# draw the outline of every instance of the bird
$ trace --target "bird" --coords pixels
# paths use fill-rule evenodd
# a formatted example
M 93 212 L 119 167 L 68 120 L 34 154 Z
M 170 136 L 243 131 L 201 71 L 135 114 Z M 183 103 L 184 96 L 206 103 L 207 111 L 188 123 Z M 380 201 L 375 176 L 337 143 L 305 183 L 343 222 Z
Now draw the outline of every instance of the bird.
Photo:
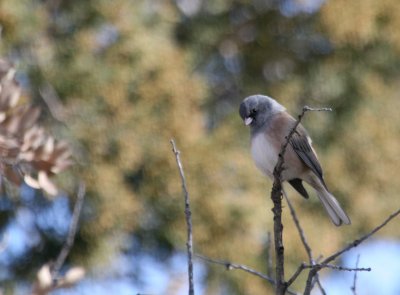
M 285 143 L 290 132 L 294 127 L 297 121 L 287 112 L 285 107 L 272 98 L 264 95 L 257 94 L 246 97 L 239 106 L 239 113 L 245 125 L 250 127 L 251 141 L 251 154 L 256 166 L 264 174 L 273 180 L 274 179 L 273 172 L 283 145 Z M 305 128 L 299 124 L 289 141 L 284 157 L 283 171 L 281 175 L 283 183 L 286 181 L 301 195 L 308 200 L 309 194 L 303 185 L 303 181 L 309 185 L 315 190 L 318 197 L 333 223 L 337 226 L 344 224 L 351 224 L 350 219 L 342 208 L 337 200 L 328 189 L 324 179 L 322 168 L 315 151 L 312 145 L 312 141 Z

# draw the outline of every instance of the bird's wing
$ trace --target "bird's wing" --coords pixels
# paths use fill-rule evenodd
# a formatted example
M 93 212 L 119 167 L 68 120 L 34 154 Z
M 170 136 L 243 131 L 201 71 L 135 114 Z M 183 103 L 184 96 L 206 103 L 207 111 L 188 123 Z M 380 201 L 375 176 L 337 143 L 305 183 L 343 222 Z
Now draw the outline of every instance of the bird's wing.
M 288 179 L 289 184 L 298 192 L 305 198 L 308 199 L 309 197 L 308 193 L 307 192 L 302 183 L 302 180 L 298 178 L 293 179 L 289 180 Z
M 312 147 L 311 146 L 309 139 L 306 132 L 304 128 L 300 125 L 296 131 L 293 135 L 290 140 L 290 144 L 295 152 L 304 163 L 308 167 L 312 170 L 315 175 L 320 179 L 324 186 L 326 186 L 323 177 L 323 173 L 322 168 Z

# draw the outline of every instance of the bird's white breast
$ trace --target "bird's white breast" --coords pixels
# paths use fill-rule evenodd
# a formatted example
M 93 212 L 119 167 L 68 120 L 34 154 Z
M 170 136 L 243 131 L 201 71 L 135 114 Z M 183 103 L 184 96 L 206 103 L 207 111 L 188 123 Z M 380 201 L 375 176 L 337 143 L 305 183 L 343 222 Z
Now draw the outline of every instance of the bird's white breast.
M 259 133 L 253 137 L 251 144 L 251 153 L 254 161 L 256 165 L 261 171 L 272 179 L 273 177 L 273 171 L 278 159 L 278 152 L 274 146 L 267 138 L 264 133 Z

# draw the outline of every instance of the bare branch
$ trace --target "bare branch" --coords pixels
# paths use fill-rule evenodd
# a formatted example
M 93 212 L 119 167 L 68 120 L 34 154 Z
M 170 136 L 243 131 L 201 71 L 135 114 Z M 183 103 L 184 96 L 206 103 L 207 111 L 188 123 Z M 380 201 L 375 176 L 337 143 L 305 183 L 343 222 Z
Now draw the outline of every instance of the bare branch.
M 78 223 L 85 195 L 85 186 L 83 182 L 81 182 L 78 189 L 77 198 L 74 208 L 71 222 L 68 234 L 67 239 L 60 252 L 52 268 L 51 275 L 54 284 L 56 284 L 58 278 L 59 272 L 65 261 L 74 243 L 75 237 L 77 231 Z
M 58 288 L 70 287 L 82 279 L 85 275 L 85 269 L 82 267 L 72 267 L 61 277 L 59 277 L 59 273 L 67 257 L 73 246 L 78 226 L 79 219 L 84 200 L 85 192 L 85 186 L 83 182 L 80 182 L 78 189 L 77 196 L 72 215 L 71 222 L 67 236 L 67 238 L 54 264 L 47 263 L 42 266 L 37 273 L 37 278 L 33 286 L 31 294 L 34 295 L 45 295 Z
M 356 287 L 357 279 L 357 272 L 354 272 L 353 283 L 352 287 L 351 288 L 351 289 L 353 293 L 353 295 L 357 295 Z M 360 254 L 358 254 L 357 257 L 356 264 L 356 268 L 358 268 L 360 256 Z
M 294 208 L 286 193 L 286 191 L 282 188 L 283 193 L 286 200 L 288 204 L 291 215 L 293 220 L 295 224 L 301 240 L 304 247 L 308 256 L 309 261 L 310 265 L 316 264 L 312 254 L 312 250 L 308 243 L 301 225 Z M 322 295 L 326 295 L 326 293 L 319 279 L 319 275 L 317 274 L 316 273 L 315 279 L 318 286 L 322 294 Z M 294 281 L 300 273 L 294 273 L 287 283 L 289 287 Z M 298 270 L 299 271 L 301 272 L 304 268 L 300 267 L 304 264 L 301 264 Z
M 389 222 L 400 214 L 400 209 L 397 210 L 397 211 L 393 213 L 383 222 L 378 226 L 376 227 L 371 231 L 360 238 L 355 240 L 351 243 L 349 244 L 345 247 L 328 257 L 321 262 L 320 265 L 326 265 L 330 262 L 334 260 L 345 252 L 349 251 L 351 249 L 356 247 L 376 233 L 378 231 L 388 224 Z M 321 267 L 315 265 L 315 267 L 310 270 L 307 280 L 306 287 L 304 293 L 305 295 L 309 295 L 311 291 L 312 287 L 312 282 L 314 277 L 321 268 Z
M 192 227 L 191 212 L 190 207 L 189 194 L 187 188 L 186 181 L 184 173 L 183 166 L 180 159 L 180 151 L 176 147 L 175 143 L 173 139 L 171 139 L 170 142 L 172 146 L 172 150 L 175 156 L 181 179 L 184 196 L 185 206 L 185 212 L 187 227 L 187 240 L 186 247 L 187 245 L 188 264 L 188 268 L 189 290 L 189 295 L 194 295 L 193 271 L 193 246 Z
M 321 281 L 319 279 L 319 274 L 317 273 L 315 277 L 316 278 L 316 282 L 320 290 L 322 295 L 327 295 L 327 294 L 321 283 Z
M 292 276 L 287 282 L 287 286 L 290 286 L 297 278 L 302 272 L 305 268 L 306 270 L 306 265 L 303 261 L 303 263 L 301 263 L 297 270 L 295 272 Z
M 286 287 L 284 276 L 284 254 L 283 235 L 282 212 L 281 190 L 282 186 L 280 177 L 282 171 L 275 168 L 276 171 L 278 171 L 274 176 L 275 178 L 271 194 L 271 199 L 273 200 L 274 206 L 272 210 L 274 215 L 274 242 L 276 261 L 276 295 L 284 295 Z
M 304 268 L 309 268 L 309 269 L 317 267 L 321 269 L 326 268 L 328 268 L 341 271 L 352 271 L 356 272 L 361 271 L 367 271 L 367 272 L 371 271 L 371 268 L 358 268 L 358 266 L 354 267 L 356 268 L 351 268 L 339 266 L 331 264 L 316 264 L 312 265 L 304 265 Z
M 301 241 L 305 249 L 310 263 L 312 264 L 314 260 L 313 258 L 312 251 L 311 247 L 309 245 L 305 236 L 305 234 L 301 226 L 298 218 L 295 211 L 293 206 L 286 193 L 285 190 L 282 190 L 290 211 L 291 215 L 296 227 L 298 232 L 300 236 Z
M 281 175 L 283 171 L 284 157 L 286 150 L 291 138 L 295 132 L 302 119 L 307 111 L 331 111 L 331 108 L 311 108 L 307 106 L 304 106 L 296 122 L 287 136 L 285 142 L 282 146 L 279 155 L 278 160 L 273 172 L 274 180 L 271 194 L 271 198 L 274 204 L 274 206 L 272 210 L 274 214 L 274 239 L 275 243 L 276 265 L 276 295 L 283 295 L 287 287 L 284 277 L 284 247 L 282 233 L 283 235 L 282 212 L 282 182 Z
M 318 111 L 316 112 L 326 111 L 331 112 L 332 110 L 333 109 L 328 107 L 318 108 L 313 108 L 308 106 L 304 106 L 303 109 L 304 112 L 309 111 Z
M 356 240 L 355 240 L 347 246 L 341 250 L 337 252 L 323 260 L 321 264 L 326 264 L 334 260 L 339 256 L 345 252 L 357 246 L 369 238 L 389 223 L 389 222 L 400 214 L 400 209 L 398 209 L 398 210 L 390 215 L 385 221 L 375 228 L 370 232 L 360 238 Z
M 203 260 L 209 263 L 216 264 L 224 266 L 226 270 L 230 270 L 234 269 L 241 270 L 261 278 L 269 282 L 274 285 L 275 285 L 275 280 L 269 276 L 260 272 L 257 271 L 245 265 L 233 263 L 228 261 L 215 259 L 210 258 L 203 255 L 198 254 L 194 254 L 194 256 Z M 292 295 L 296 295 L 299 294 L 295 292 L 290 290 L 286 290 L 287 293 Z
M 199 258 L 207 262 L 215 264 L 223 265 L 228 270 L 237 269 L 242 270 L 249 273 L 259 277 L 265 280 L 266 280 L 272 284 L 275 284 L 275 281 L 270 277 L 269 276 L 250 268 L 247 266 L 230 262 L 228 261 L 213 259 L 199 254 L 195 254 L 195 257 Z

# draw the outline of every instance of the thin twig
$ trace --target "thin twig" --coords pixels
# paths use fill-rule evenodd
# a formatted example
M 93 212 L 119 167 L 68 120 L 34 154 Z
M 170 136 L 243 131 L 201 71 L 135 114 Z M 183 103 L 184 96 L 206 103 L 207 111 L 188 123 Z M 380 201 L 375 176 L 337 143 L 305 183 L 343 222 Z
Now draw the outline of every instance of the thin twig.
M 278 158 L 278 160 L 273 172 L 274 179 L 271 196 L 274 206 L 272 210 L 274 214 L 274 238 L 275 244 L 276 266 L 276 295 L 283 295 L 287 287 L 284 277 L 284 247 L 282 233 L 283 235 L 282 212 L 282 182 L 281 175 L 284 169 L 284 157 L 286 150 L 291 138 L 294 134 L 302 119 L 307 111 L 330 111 L 333 109 L 327 108 L 311 108 L 307 106 L 304 106 L 296 122 L 286 137 L 286 141 L 282 146 Z
M 400 214 L 400 209 L 390 215 L 387 219 L 378 226 L 376 227 L 371 231 L 358 239 L 354 240 L 353 242 L 349 244 L 345 247 L 328 257 L 321 262 L 320 265 L 326 265 L 330 262 L 334 260 L 345 252 L 349 251 L 351 249 L 356 247 L 369 238 L 374 234 L 385 226 L 393 219 Z M 309 295 L 311 291 L 312 287 L 311 288 L 312 282 L 314 277 L 321 268 L 316 265 L 315 267 L 311 269 L 308 276 L 304 293 L 305 295 Z
M 187 245 L 188 265 L 188 269 L 189 291 L 189 295 L 194 295 L 193 269 L 193 242 L 192 227 L 191 212 L 190 207 L 189 194 L 187 188 L 186 181 L 184 173 L 183 166 L 180 159 L 180 151 L 176 147 L 175 143 L 173 139 L 171 139 L 170 142 L 172 146 L 172 150 L 175 156 L 181 179 L 182 184 L 182 188 L 184 195 L 185 209 L 185 213 L 187 228 L 187 240 L 186 247 Z
M 302 272 L 305 268 L 306 270 L 306 265 L 305 263 L 301 263 L 297 269 L 291 277 L 287 282 L 287 286 L 290 286 L 297 278 Z
M 300 222 L 295 211 L 293 206 L 287 195 L 285 190 L 283 188 L 283 194 L 285 198 L 289 208 L 289 210 L 298 232 L 300 236 L 301 241 L 305 249 L 310 263 L 312 264 L 314 261 L 312 253 L 312 250 L 308 243 L 303 230 L 300 224 Z
M 357 279 L 357 272 L 354 272 L 353 283 L 352 287 L 351 288 L 351 289 L 353 293 L 353 295 L 357 295 L 356 287 Z M 358 268 L 360 256 L 360 254 L 358 254 L 357 257 L 356 264 L 356 268 Z
M 400 214 L 400 209 L 398 209 L 398 210 L 390 215 L 385 221 L 375 228 L 370 232 L 360 238 L 356 240 L 355 240 L 346 247 L 330 256 L 325 259 L 320 263 L 323 264 L 327 264 L 332 261 L 345 252 L 357 246 L 369 238 L 381 229 L 393 219 Z
M 230 270 L 234 269 L 243 271 L 259 277 L 269 282 L 274 285 L 275 285 L 275 280 L 268 275 L 264 274 L 253 269 L 245 265 L 233 263 L 228 261 L 215 259 L 210 258 L 203 255 L 198 254 L 194 254 L 194 256 L 203 260 L 209 263 L 216 264 L 224 266 L 226 270 Z M 296 295 L 299 294 L 291 290 L 286 290 L 287 293 L 292 295 Z
M 291 215 L 296 227 L 303 245 L 307 254 L 309 262 L 311 265 L 315 264 L 315 261 L 313 257 L 312 250 L 307 241 L 304 231 L 301 226 L 301 225 L 294 208 L 286 193 L 286 192 L 282 187 L 282 191 L 287 203 L 288 203 L 289 208 Z M 318 286 L 322 294 L 322 295 L 326 295 L 326 293 L 319 278 L 319 274 L 316 274 L 315 279 Z M 293 278 L 296 279 L 299 274 L 295 273 L 287 283 L 288 287 L 289 286 L 294 282 Z
M 227 261 L 214 259 L 213 259 L 199 254 L 195 254 L 195 257 L 199 258 L 207 262 L 215 264 L 223 265 L 228 270 L 236 269 L 244 271 L 250 273 L 263 279 L 266 280 L 272 284 L 275 284 L 275 282 L 271 277 L 267 275 L 257 271 L 245 265 L 238 264 Z
M 327 294 L 323 286 L 322 285 L 320 280 L 319 279 L 319 274 L 317 273 L 315 277 L 316 278 L 316 282 L 320 290 L 322 295 L 327 295 Z
M 356 272 L 361 271 L 367 271 L 367 272 L 371 271 L 371 269 L 370 267 L 366 268 L 359 268 L 358 265 L 354 268 L 344 267 L 331 264 L 321 264 L 317 263 L 319 264 L 308 265 L 304 265 L 304 268 L 309 268 L 309 269 L 317 267 L 321 269 L 326 268 L 328 268 L 341 271 L 347 271 L 351 272 L 352 271 Z
M 352 271 L 356 272 L 361 271 L 371 271 L 371 268 L 358 268 L 358 266 L 355 268 L 351 268 L 345 267 L 329 264 L 316 264 L 308 265 L 302 262 L 290 279 L 286 282 L 289 287 L 297 278 L 302 272 L 303 270 L 308 269 L 321 268 L 319 269 L 328 268 L 340 271 Z M 318 281 L 314 282 L 318 284 Z
M 85 184 L 82 182 L 80 182 L 78 189 L 76 202 L 75 203 L 72 218 L 67 237 L 66 241 L 61 250 L 52 268 L 51 275 L 54 284 L 56 284 L 58 279 L 59 272 L 71 250 L 74 243 L 75 237 L 77 231 L 79 219 L 84 200 L 85 194 Z

